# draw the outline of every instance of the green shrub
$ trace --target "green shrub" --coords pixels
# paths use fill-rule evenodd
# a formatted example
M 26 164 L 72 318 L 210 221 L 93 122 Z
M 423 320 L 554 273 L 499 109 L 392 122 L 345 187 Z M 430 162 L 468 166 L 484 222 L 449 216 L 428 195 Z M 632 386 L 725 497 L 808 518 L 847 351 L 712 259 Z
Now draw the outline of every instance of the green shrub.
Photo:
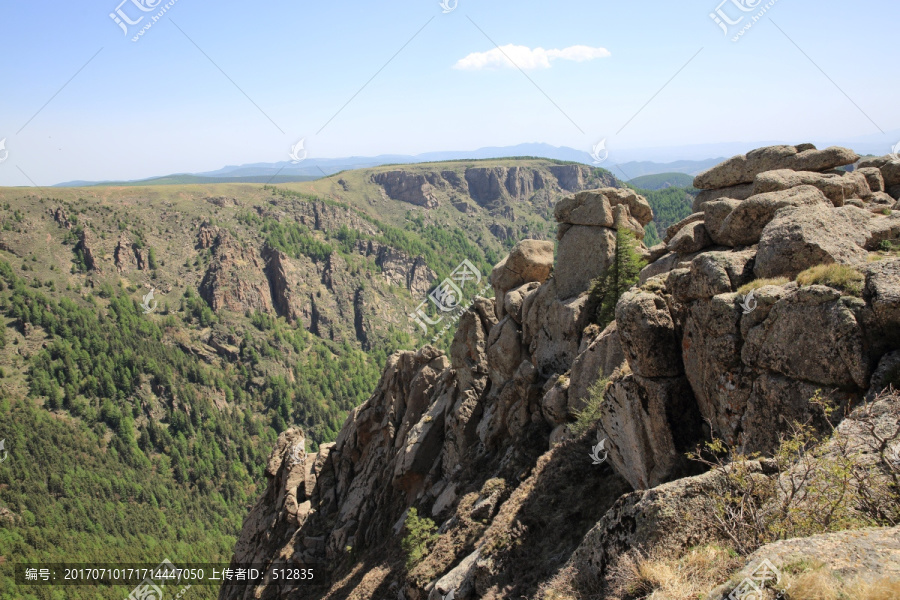
M 576 411 L 576 421 L 569 427 L 576 437 L 580 436 L 587 431 L 599 420 L 604 399 L 604 395 L 610 383 L 609 379 L 605 378 L 601 378 L 589 387 L 589 394 L 584 409 Z
M 594 323 L 604 328 L 615 319 L 615 307 L 620 297 L 638 281 L 640 271 L 646 264 L 637 251 L 637 242 L 634 233 L 625 228 L 623 224 L 618 224 L 618 229 L 616 233 L 616 248 L 613 260 L 606 272 L 592 282 L 589 292 L 589 300 L 595 307 Z
M 727 446 L 720 438 L 706 443 L 704 448 L 687 456 L 723 474 L 723 487 L 710 494 L 718 529 L 741 554 L 748 554 L 761 546 L 778 540 L 873 526 L 895 526 L 900 523 L 900 496 L 896 484 L 897 473 L 889 451 L 900 438 L 900 427 L 879 432 L 878 414 L 867 404 L 845 419 L 854 421 L 859 431 L 878 432 L 870 438 L 857 439 L 832 427 L 830 439 L 822 439 L 809 424 L 794 422 L 789 433 L 780 435 L 780 444 L 772 457 L 765 460 L 759 453 L 748 455 Z M 811 407 L 818 407 L 829 422 L 837 409 L 827 403 L 818 391 L 810 401 Z M 894 420 L 900 418 L 900 410 L 895 398 L 889 409 Z M 860 456 L 869 454 L 875 460 L 861 460 Z M 765 468 L 760 469 L 757 460 L 763 461 Z
M 435 532 L 437 528 L 435 524 L 431 519 L 418 517 L 417 508 L 410 508 L 405 523 L 406 534 L 400 543 L 406 555 L 406 566 L 409 571 L 427 556 L 429 550 L 428 546 L 439 537 Z

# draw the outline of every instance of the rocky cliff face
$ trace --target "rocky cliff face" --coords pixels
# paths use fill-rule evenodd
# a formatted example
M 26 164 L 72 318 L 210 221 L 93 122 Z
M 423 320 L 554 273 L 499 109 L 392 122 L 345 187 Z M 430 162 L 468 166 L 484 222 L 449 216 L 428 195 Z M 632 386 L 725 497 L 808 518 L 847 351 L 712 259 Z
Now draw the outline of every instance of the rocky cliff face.
M 730 160 L 697 177 L 695 185 L 703 190 L 695 214 L 670 229 L 663 245 L 640 251 L 652 261 L 616 306 L 614 322 L 602 330 L 595 324 L 588 287 L 614 260 L 617 227 L 640 233 L 653 214 L 643 197 L 612 188 L 580 192 L 556 205 L 559 239 L 555 266 L 549 242 L 521 241 L 491 275 L 495 299 L 480 299 L 462 316 L 448 356 L 430 347 L 391 356 L 374 396 L 350 414 L 337 440 L 310 457 L 290 451 L 303 443 L 299 429 L 282 434 L 267 466 L 268 488 L 244 525 L 233 561 L 321 567 L 330 577 L 325 588 L 294 588 L 269 582 L 255 588 L 223 588 L 220 598 L 516 598 L 548 595 L 561 568 L 574 569 L 599 587 L 611 561 L 625 552 L 651 544 L 675 550 L 713 541 L 714 512 L 708 497 L 724 486 L 720 472 L 704 473 L 684 455 L 713 435 L 746 452 L 772 453 L 795 420 L 826 428 L 808 400 L 817 395 L 848 411 L 897 378 L 900 346 L 900 258 L 891 249 L 900 239 L 900 217 L 886 210 L 885 186 L 895 175 L 893 163 L 876 161 L 848 175 L 831 170 L 859 160 L 850 150 L 806 146 L 765 148 Z M 425 559 L 407 569 L 398 545 L 411 507 L 438 523 L 440 535 Z M 508 192 L 508 173 L 489 169 L 465 174 L 472 197 L 486 199 Z M 597 412 L 586 435 L 576 431 L 574 423 L 590 400 Z M 590 462 L 591 447 L 602 440 L 608 454 L 600 466 Z M 567 182 L 577 189 L 578 172 Z
M 373 176 L 373 181 L 383 186 L 388 196 L 393 199 L 428 208 L 436 207 L 437 202 L 432 192 L 433 187 L 426 179 L 424 175 L 397 170 L 384 173 L 379 173 Z
M 573 164 L 543 167 L 497 166 L 490 167 L 470 166 L 431 172 L 419 173 L 403 170 L 376 173 L 372 175 L 372 181 L 381 185 L 388 197 L 415 205 L 431 209 L 445 202 L 452 202 L 462 196 L 468 196 L 483 208 L 501 209 L 515 203 L 532 200 L 538 192 L 554 194 L 584 190 L 593 187 L 604 187 L 617 185 L 616 179 L 608 173 L 582 165 Z

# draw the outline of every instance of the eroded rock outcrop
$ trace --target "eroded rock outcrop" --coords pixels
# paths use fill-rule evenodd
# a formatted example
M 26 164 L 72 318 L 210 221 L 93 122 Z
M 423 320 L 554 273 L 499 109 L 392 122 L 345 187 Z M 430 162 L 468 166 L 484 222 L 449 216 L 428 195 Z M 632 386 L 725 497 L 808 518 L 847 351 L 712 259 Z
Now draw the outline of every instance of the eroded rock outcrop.
M 219 230 L 212 249 L 212 260 L 199 287 L 199 293 L 214 311 L 225 309 L 239 312 L 250 311 L 270 312 L 272 308 L 270 289 L 263 271 L 264 263 L 258 251 L 235 239 L 226 230 Z
M 437 201 L 432 191 L 434 186 L 426 180 L 425 175 L 399 170 L 379 173 L 372 176 L 373 181 L 383 186 L 386 194 L 392 199 L 427 208 L 433 208 L 437 206 Z
M 696 214 L 669 230 L 665 247 L 644 251 L 655 260 L 644 269 L 637 285 L 618 299 L 614 322 L 602 330 L 595 324 L 587 290 L 592 280 L 604 273 L 615 250 L 616 228 L 641 229 L 652 217 L 647 204 L 633 192 L 605 189 L 579 193 L 558 203 L 559 248 L 552 272 L 552 244 L 534 241 L 520 243 L 492 274 L 495 299 L 478 298 L 462 316 L 448 356 L 432 347 L 391 356 L 375 394 L 349 416 L 335 443 L 300 459 L 302 468 L 279 459 L 300 432 L 282 434 L 268 470 L 269 486 L 243 530 L 234 561 L 300 566 L 327 563 L 334 567 L 331 597 L 396 597 L 408 600 L 540 597 L 542 587 L 566 566 L 600 585 L 612 562 L 626 552 L 653 547 L 674 553 L 699 544 L 728 542 L 716 525 L 715 495 L 726 492 L 723 472 L 702 473 L 684 456 L 713 435 L 743 451 L 770 455 L 795 420 L 828 430 L 809 399 L 817 395 L 846 410 L 894 379 L 900 351 L 900 258 L 876 250 L 883 241 L 900 239 L 898 218 L 866 209 L 885 175 L 882 163 L 852 177 L 827 172 L 858 159 L 851 151 L 804 146 L 762 149 L 730 160 L 699 178 L 710 190 Z M 398 548 L 410 507 L 434 518 L 441 534 L 425 559 L 407 569 Z M 812 283 L 791 281 L 801 270 L 834 262 L 857 270 L 856 288 L 825 278 Z M 326 597 L 327 590 L 303 593 L 269 582 L 256 589 L 224 587 L 220 598 Z M 528 189 L 517 173 L 511 191 L 506 174 L 488 170 L 465 178 L 489 197 Z M 834 201 L 833 179 L 842 190 L 855 189 L 860 206 Z M 750 463 L 749 477 L 771 476 L 770 461 Z M 848 419 L 837 428 L 862 440 L 867 433 Z M 757 277 L 785 277 L 754 284 Z M 600 466 L 590 459 L 605 451 Z M 579 422 L 587 408 L 592 420 Z

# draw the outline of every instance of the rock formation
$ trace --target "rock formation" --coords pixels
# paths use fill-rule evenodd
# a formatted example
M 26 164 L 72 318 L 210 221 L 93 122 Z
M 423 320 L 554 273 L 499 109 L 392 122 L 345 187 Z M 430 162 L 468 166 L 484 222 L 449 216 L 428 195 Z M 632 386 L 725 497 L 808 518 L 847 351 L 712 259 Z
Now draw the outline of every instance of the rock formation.
M 713 498 L 726 484 L 722 470 L 708 471 L 685 455 L 713 436 L 743 452 L 759 452 L 764 459 L 749 466 L 748 476 L 771 474 L 770 456 L 796 421 L 823 433 L 831 431 L 810 398 L 824 398 L 849 416 L 836 430 L 862 447 L 886 434 L 900 397 L 885 398 L 876 429 L 858 427 L 861 401 L 900 379 L 900 257 L 879 249 L 900 239 L 900 217 L 882 210 L 881 188 L 896 180 L 888 161 L 874 161 L 850 176 L 831 171 L 859 160 L 854 152 L 838 147 L 820 151 L 808 145 L 765 148 L 731 159 L 699 176 L 694 186 L 707 190 L 694 215 L 669 229 L 662 247 L 640 250 L 651 259 L 636 285 L 618 299 L 614 322 L 602 330 L 592 320 L 587 287 L 608 268 L 614 254 L 618 227 L 640 234 L 653 215 L 645 199 L 627 190 L 604 188 L 580 192 L 556 204 L 559 244 L 554 268 L 549 242 L 521 241 L 491 274 L 495 299 L 479 298 L 462 316 L 448 356 L 432 347 L 392 355 L 374 395 L 351 413 L 335 442 L 308 456 L 289 452 L 303 436 L 296 428 L 281 435 L 267 467 L 268 487 L 244 525 L 233 562 L 322 567 L 333 597 L 417 600 L 540 597 L 566 567 L 600 585 L 611 563 L 626 551 L 654 546 L 674 553 L 704 543 L 728 543 L 717 530 Z M 398 546 L 411 507 L 438 523 L 440 535 L 425 559 L 407 570 Z M 293 588 L 268 581 L 254 588 L 224 587 L 220 598 L 324 597 L 327 590 Z M 465 180 L 481 202 L 509 191 L 505 172 L 467 169 Z M 587 432 L 577 429 L 579 416 L 588 404 L 594 412 Z M 870 543 L 888 548 L 895 534 L 878 532 Z M 810 267 L 837 264 L 843 271 L 821 270 L 796 277 Z M 601 448 L 606 452 L 599 466 L 590 461 Z M 576 179 L 580 168 L 559 166 Z

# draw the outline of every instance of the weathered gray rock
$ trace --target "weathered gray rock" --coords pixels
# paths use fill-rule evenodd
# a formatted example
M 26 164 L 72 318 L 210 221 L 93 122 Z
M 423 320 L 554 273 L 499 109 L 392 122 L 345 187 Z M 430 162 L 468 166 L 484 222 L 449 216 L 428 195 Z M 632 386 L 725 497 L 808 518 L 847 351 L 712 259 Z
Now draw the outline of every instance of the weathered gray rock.
M 789 169 L 797 171 L 826 171 L 837 167 L 855 163 L 860 158 L 854 151 L 844 148 L 832 147 L 819 151 L 811 143 L 798 146 L 773 146 L 756 149 L 745 155 L 736 156 L 698 175 L 694 181 L 694 188 L 707 190 L 724 188 L 750 182 L 760 173 L 780 169 Z
M 491 329 L 488 341 L 487 355 L 490 380 L 499 388 L 512 378 L 522 359 L 522 337 L 517 323 L 508 315 Z
M 632 549 L 654 550 L 667 554 L 678 555 L 688 548 L 706 544 L 725 541 L 715 520 L 714 496 L 726 493 L 725 476 L 719 471 L 711 471 L 702 475 L 681 479 L 646 490 L 639 490 L 621 497 L 616 503 L 588 533 L 566 564 L 589 581 L 602 581 L 610 566 L 618 556 Z M 760 468 L 758 463 L 750 462 L 750 473 L 758 473 Z
M 598 438 L 608 438 L 609 458 L 617 472 L 621 475 L 636 489 L 647 489 L 663 483 L 684 470 L 686 464 L 685 453 L 693 449 L 701 436 L 701 418 L 691 389 L 685 377 L 647 379 L 634 375 L 629 375 L 613 383 L 606 391 L 598 425 Z
M 815 265 L 832 263 L 851 264 L 865 263 L 868 253 L 863 249 L 867 242 L 869 222 L 875 218 L 871 213 L 853 206 L 831 209 L 818 206 L 779 209 L 773 220 L 765 227 L 761 236 L 755 267 L 757 278 L 768 278 L 782 276 L 792 278 L 802 271 Z
M 754 182 L 754 193 L 758 194 L 786 190 L 800 186 L 809 185 L 818 189 L 837 207 L 843 206 L 848 198 L 868 198 L 872 193 L 865 175 L 857 172 L 820 173 L 805 171 L 796 171 L 788 169 L 783 169 L 758 174 Z
M 587 343 L 586 348 L 578 354 L 572 365 L 568 395 L 568 405 L 570 412 L 582 410 L 589 394 L 589 388 L 598 380 L 610 377 L 616 369 L 620 368 L 625 362 L 624 354 L 620 343 L 615 321 L 614 321 Z
M 640 223 L 641 228 L 652 221 L 653 217 L 652 210 L 649 203 L 646 199 L 629 188 L 606 188 L 602 190 L 607 197 L 612 206 L 623 205 L 627 207 L 631 216 Z
M 502 318 L 505 313 L 503 299 L 508 291 L 527 283 L 534 282 L 542 283 L 549 277 L 553 266 L 553 243 L 549 241 L 529 240 L 522 240 L 515 245 L 507 257 L 495 266 L 491 274 L 491 281 L 495 294 L 495 298 L 500 299 L 496 306 L 497 318 Z
M 674 252 L 682 255 L 697 252 L 709 246 L 713 243 L 707 231 L 707 229 L 703 221 L 696 221 L 686 225 L 667 243 L 667 248 L 670 252 Z
M 664 299 L 659 295 L 638 290 L 627 292 L 622 296 L 616 307 L 616 320 L 619 337 L 628 363 L 635 374 L 644 377 L 677 377 L 683 373 L 679 340 L 676 335 L 674 322 Z
M 878 329 L 884 335 L 894 339 L 894 347 L 900 346 L 900 340 L 897 336 L 900 332 L 900 259 L 880 261 L 867 266 L 865 270 L 866 281 L 862 296 L 872 308 Z
M 615 229 L 620 230 L 625 229 L 631 232 L 639 242 L 644 239 L 645 233 L 644 229 L 638 220 L 633 217 L 625 205 L 617 205 L 613 207 Z
M 696 255 L 695 253 L 684 255 L 676 253 L 669 253 L 652 263 L 648 264 L 640 273 L 639 278 L 639 285 L 643 286 L 651 278 L 663 275 L 679 268 L 688 267 L 693 259 Z
M 498 323 L 495 314 L 493 300 L 477 297 L 472 307 L 462 314 L 450 348 L 450 355 L 452 367 L 457 370 L 459 385 L 462 390 L 483 389 L 488 375 L 487 355 L 488 339 L 493 327 Z
M 668 243 L 671 239 L 687 225 L 704 219 L 704 216 L 702 212 L 695 212 L 676 224 L 674 224 L 667 228 L 665 237 L 663 241 L 664 243 Z
M 570 378 L 564 377 L 559 377 L 543 397 L 541 401 L 541 410 L 544 417 L 549 424 L 554 427 L 561 425 L 567 422 L 569 414 L 568 403 L 568 391 L 570 388 Z
M 756 253 L 754 247 L 741 251 L 714 251 L 702 253 L 693 259 L 688 270 L 673 271 L 668 281 L 668 289 L 678 302 L 689 302 L 693 300 L 711 298 L 716 295 L 730 293 L 753 279 L 753 263 Z
M 752 575 L 766 560 L 778 570 L 778 578 L 768 582 L 773 594 L 785 586 L 784 574 L 789 573 L 790 566 L 799 564 L 812 565 L 820 572 L 821 589 L 837 587 L 841 582 L 850 583 L 857 579 L 870 582 L 900 579 L 900 527 L 888 528 L 872 528 L 843 531 L 778 541 L 761 547 L 746 558 L 747 565 L 732 577 L 730 581 L 714 589 L 707 597 L 711 600 L 725 600 L 742 581 Z
M 573 225 L 559 241 L 555 275 L 558 297 L 564 299 L 570 298 L 587 290 L 591 281 L 605 272 L 613 259 L 615 253 L 616 241 L 615 231 L 604 227 L 596 227 Z
M 797 289 L 780 300 L 771 308 L 764 322 L 750 329 L 746 334 L 742 354 L 743 364 L 783 374 L 789 377 L 827 386 L 864 389 L 868 386 L 869 372 L 869 359 L 865 346 L 863 332 L 857 316 L 864 304 L 861 300 L 841 296 L 840 292 L 829 287 L 815 285 Z
M 531 282 L 513 289 L 506 294 L 504 301 L 504 312 L 510 316 L 518 323 L 521 324 L 522 316 L 522 305 L 526 297 L 535 291 L 541 284 L 537 282 Z
M 697 302 L 692 305 L 685 323 L 682 344 L 685 373 L 695 394 L 701 414 L 711 425 L 716 435 L 730 444 L 736 444 L 742 418 L 753 383 L 753 374 L 742 365 L 740 352 L 742 343 L 740 327 L 741 313 L 734 294 L 722 294 L 706 302 Z
M 557 222 L 569 224 L 611 228 L 614 224 L 612 207 L 607 197 L 602 190 L 594 190 L 582 192 L 570 197 L 565 198 L 558 202 L 554 210 L 554 215 Z
M 763 229 L 774 217 L 776 212 L 781 208 L 792 206 L 813 206 L 821 204 L 830 207 L 830 203 L 823 193 L 813 186 L 802 185 L 779 191 L 757 194 L 740 203 L 726 216 L 720 228 L 714 232 L 710 230 L 710 235 L 717 244 L 731 246 L 748 246 L 759 242 Z
M 707 203 L 714 200 L 725 199 L 744 200 L 750 197 L 754 192 L 752 183 L 747 183 L 736 186 L 713 190 L 704 190 L 698 193 L 692 205 L 692 211 L 695 213 L 700 212 L 704 212 L 704 208 Z
M 886 188 L 889 188 L 900 185 L 900 161 L 892 159 L 880 167 Z
M 726 219 L 742 202 L 737 200 L 726 198 L 707 202 L 704 206 L 704 219 L 707 229 L 711 236 L 717 238 L 720 231 Z
M 893 386 L 894 390 L 900 390 L 900 351 L 894 351 L 885 354 L 880 360 L 872 375 L 869 388 L 866 395 L 866 400 L 870 402 L 874 401 L 878 395 L 887 390 L 889 386 Z
M 882 192 L 886 190 L 884 179 L 880 169 L 873 167 L 865 167 L 863 168 L 859 168 L 855 171 L 864 176 L 871 191 L 874 192 Z
M 668 252 L 665 243 L 660 243 L 649 248 L 649 254 L 647 258 L 648 264 L 652 263 L 666 255 Z
M 558 299 L 555 277 L 528 297 L 523 304 L 523 341 L 532 357 L 532 361 L 542 376 L 548 376 L 553 373 L 564 373 L 569 370 L 579 350 L 581 335 L 587 324 L 589 316 L 586 308 L 587 294 L 563 300 Z
M 437 581 L 429 593 L 428 600 L 443 600 L 449 597 L 463 600 L 470 597 L 474 591 L 474 585 L 473 578 L 475 567 L 479 554 L 478 549 L 467 556 L 455 567 Z
M 628 210 L 630 215 L 639 223 L 641 228 L 652 220 L 652 211 L 646 199 L 627 188 L 603 188 L 601 189 L 585 191 L 564 199 L 557 204 L 554 213 L 556 220 L 561 223 L 602 227 L 613 227 L 614 221 L 613 207 L 620 205 L 625 206 Z

